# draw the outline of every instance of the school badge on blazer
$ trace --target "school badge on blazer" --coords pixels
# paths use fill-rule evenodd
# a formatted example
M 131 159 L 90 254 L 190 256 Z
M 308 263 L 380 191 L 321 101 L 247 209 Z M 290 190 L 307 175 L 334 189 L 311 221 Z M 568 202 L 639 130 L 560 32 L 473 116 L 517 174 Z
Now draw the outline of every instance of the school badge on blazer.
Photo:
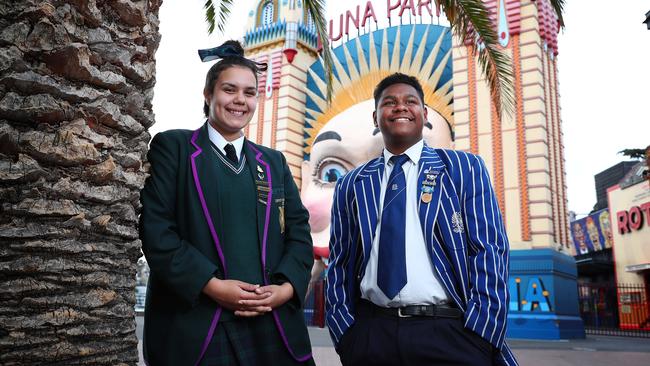
M 451 223 L 453 228 L 454 233 L 463 233 L 464 231 L 464 226 L 461 212 L 454 212 L 452 215 L 451 219 Z

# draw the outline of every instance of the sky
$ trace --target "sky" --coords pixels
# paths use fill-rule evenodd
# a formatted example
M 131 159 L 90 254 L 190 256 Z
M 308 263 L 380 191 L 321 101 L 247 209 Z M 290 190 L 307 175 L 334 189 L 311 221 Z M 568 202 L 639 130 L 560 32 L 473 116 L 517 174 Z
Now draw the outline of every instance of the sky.
M 613 2 L 601 0 L 567 1 L 564 14 L 566 27 L 559 35 L 558 76 L 560 84 L 560 100 L 568 192 L 568 207 L 580 217 L 589 213 L 596 202 L 594 175 L 627 158 L 617 153 L 626 148 L 644 148 L 650 144 L 650 62 L 650 31 L 643 23 L 646 11 L 650 11 L 650 0 L 641 0 Z M 214 47 L 229 39 L 242 39 L 248 13 L 258 1 L 251 0 L 237 0 L 223 34 L 217 31 L 208 37 L 202 1 L 188 0 L 184 1 L 165 1 L 160 10 L 160 31 L 163 36 L 156 56 L 157 68 L 157 81 L 154 91 L 153 106 L 157 122 L 150 130 L 151 134 L 170 129 L 195 129 L 202 124 L 203 87 L 205 75 L 212 63 L 200 63 L 197 49 Z M 327 6 L 327 20 L 359 4 L 363 7 L 365 0 L 330 1 Z M 384 1 L 374 0 L 375 8 L 380 19 Z

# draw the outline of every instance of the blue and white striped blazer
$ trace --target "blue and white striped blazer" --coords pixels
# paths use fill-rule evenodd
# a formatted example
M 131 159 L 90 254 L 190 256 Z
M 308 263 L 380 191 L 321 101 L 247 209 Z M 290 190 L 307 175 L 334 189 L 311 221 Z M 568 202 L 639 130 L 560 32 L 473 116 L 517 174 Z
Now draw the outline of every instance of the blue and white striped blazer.
M 436 175 L 433 197 L 429 203 L 418 202 L 420 220 L 428 251 L 436 273 L 450 296 L 464 314 L 465 327 L 474 331 L 500 350 L 497 365 L 517 365 L 516 361 L 505 341 L 508 300 L 508 278 L 509 244 L 495 195 L 484 163 L 480 157 L 466 152 L 429 148 L 425 143 L 419 163 L 418 190 L 428 172 Z M 360 283 L 365 271 L 378 221 L 378 204 L 380 196 L 380 184 L 385 164 L 383 155 L 351 171 L 337 182 L 333 201 L 330 246 L 330 260 L 326 291 L 326 322 L 336 347 L 344 332 L 355 322 L 355 304 L 360 295 Z

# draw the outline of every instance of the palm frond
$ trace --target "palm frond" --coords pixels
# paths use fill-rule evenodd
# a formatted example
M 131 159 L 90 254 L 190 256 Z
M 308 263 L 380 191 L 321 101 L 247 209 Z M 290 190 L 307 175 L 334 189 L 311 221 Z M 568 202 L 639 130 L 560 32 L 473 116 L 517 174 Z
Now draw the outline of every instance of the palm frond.
M 208 34 L 212 34 L 216 28 L 221 32 L 223 32 L 226 21 L 230 15 L 233 2 L 232 0 L 220 0 L 218 4 L 218 13 L 212 0 L 206 0 L 204 7 L 206 13 L 205 18 L 208 25 Z
M 325 73 L 325 78 L 327 85 L 327 101 L 330 102 L 333 93 L 332 86 L 332 71 L 333 67 L 332 54 L 329 44 L 329 35 L 327 31 L 324 7 L 324 0 L 304 0 L 304 6 L 310 14 L 315 25 L 317 34 L 322 44 L 322 51 L 321 56 L 323 60 L 323 64 Z
M 497 113 L 501 118 L 502 112 L 511 113 L 514 109 L 513 73 L 509 56 L 498 48 L 498 40 L 496 32 L 488 11 L 481 0 L 437 0 L 436 4 L 445 14 L 455 35 L 465 42 L 473 35 L 472 29 L 484 46 L 478 53 L 478 62 L 487 80 L 493 101 L 496 106 Z M 477 40 L 471 39 L 472 44 Z
M 488 12 L 484 5 L 482 0 L 434 0 L 437 8 L 444 12 L 455 35 L 465 42 L 475 33 L 485 47 L 479 50 L 478 57 L 478 62 L 487 80 L 496 109 L 500 116 L 503 111 L 512 112 L 514 107 L 513 74 L 509 56 L 498 49 L 498 38 Z M 327 30 L 324 8 L 325 0 L 304 0 L 304 6 L 312 17 L 315 25 L 317 34 L 323 47 L 321 56 L 323 63 L 327 85 L 327 100 L 331 102 L 332 92 L 332 57 Z M 230 15 L 233 0 L 221 0 L 216 8 L 212 0 L 206 0 L 204 6 L 206 13 L 205 17 L 208 25 L 208 33 L 212 34 L 216 28 L 223 32 L 226 21 Z M 557 15 L 560 26 L 564 27 L 563 15 L 565 0 L 549 0 Z
M 621 154 L 628 157 L 632 159 L 642 159 L 646 158 L 646 149 L 638 148 L 639 149 L 631 148 L 629 149 L 625 149 L 618 152 L 618 154 Z

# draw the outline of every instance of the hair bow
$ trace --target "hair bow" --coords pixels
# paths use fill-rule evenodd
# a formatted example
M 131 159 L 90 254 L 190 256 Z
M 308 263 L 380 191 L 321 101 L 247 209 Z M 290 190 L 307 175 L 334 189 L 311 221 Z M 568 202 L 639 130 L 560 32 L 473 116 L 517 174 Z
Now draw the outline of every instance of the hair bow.
M 244 57 L 233 45 L 225 44 L 214 48 L 197 50 L 202 62 L 206 62 L 226 57 Z

